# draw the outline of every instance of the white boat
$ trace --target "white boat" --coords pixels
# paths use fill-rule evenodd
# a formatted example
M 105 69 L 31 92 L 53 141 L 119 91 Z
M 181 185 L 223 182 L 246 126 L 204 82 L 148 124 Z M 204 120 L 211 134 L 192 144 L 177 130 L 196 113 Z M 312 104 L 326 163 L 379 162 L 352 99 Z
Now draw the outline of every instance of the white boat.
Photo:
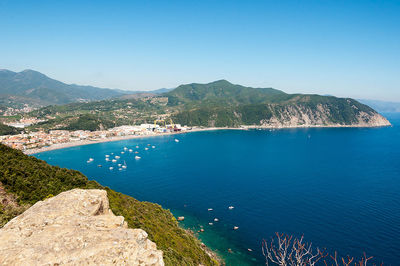
M 122 166 L 123 169 L 126 169 L 127 168 L 126 161 L 124 161 L 124 164 Z
M 233 229 L 234 230 L 238 230 L 240 228 L 238 226 L 234 226 Z
M 179 140 L 177 139 L 175 139 L 175 142 L 179 142 Z
M 109 170 L 113 170 L 113 167 L 109 167 Z
M 108 158 L 109 156 L 110 155 L 106 155 L 104 156 Z
M 146 150 L 148 150 L 147 146 L 145 149 Z
M 137 156 L 135 156 L 135 159 L 141 159 L 141 157 Z
M 214 218 L 214 221 L 217 222 L 220 220 L 218 218 Z
M 89 158 L 88 162 L 89 161 L 93 161 L 94 159 L 93 158 Z
M 214 224 L 211 222 L 208 224 L 212 226 Z
M 119 159 L 121 157 L 119 156 L 115 156 L 115 159 Z
M 231 210 L 235 208 L 233 206 L 229 206 L 228 209 Z
M 115 159 L 112 160 L 113 164 L 114 163 L 118 161 Z
M 139 148 L 139 146 L 136 146 L 136 148 Z
M 104 159 L 107 161 L 109 161 L 109 158 Z
M 87 163 L 91 163 L 90 159 L 89 161 L 88 159 Z
M 129 152 L 133 152 L 133 150 L 131 149 L 129 149 Z
M 152 148 L 155 148 L 155 146 L 152 146 Z
M 119 171 L 122 171 L 124 169 L 120 168 L 119 167 Z
M 127 150 L 129 149 L 126 147 L 124 147 L 125 152 Z
M 122 154 L 126 153 L 122 151 L 121 154 Z
M 212 208 L 208 208 L 208 211 L 213 211 L 213 209 Z
M 118 167 L 121 167 L 122 165 L 123 164 L 118 164 Z

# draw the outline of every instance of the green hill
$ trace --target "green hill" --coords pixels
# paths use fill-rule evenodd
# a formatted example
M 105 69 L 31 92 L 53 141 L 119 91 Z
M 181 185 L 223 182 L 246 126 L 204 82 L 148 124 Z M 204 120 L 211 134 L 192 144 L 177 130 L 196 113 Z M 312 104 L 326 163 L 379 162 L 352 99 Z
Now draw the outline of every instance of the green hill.
M 150 240 L 154 241 L 164 253 L 164 261 L 166 265 L 218 265 L 216 261 L 210 258 L 202 248 L 198 240 L 179 226 L 177 221 L 169 211 L 154 203 L 139 201 L 131 197 L 102 186 L 94 181 L 90 181 L 80 172 L 50 165 L 43 161 L 31 156 L 26 155 L 19 151 L 0 144 L 0 190 L 0 223 L 0 227 L 36 202 L 74 188 L 95 188 L 107 190 L 110 206 L 114 214 L 124 216 L 130 228 L 141 228 L 147 232 Z

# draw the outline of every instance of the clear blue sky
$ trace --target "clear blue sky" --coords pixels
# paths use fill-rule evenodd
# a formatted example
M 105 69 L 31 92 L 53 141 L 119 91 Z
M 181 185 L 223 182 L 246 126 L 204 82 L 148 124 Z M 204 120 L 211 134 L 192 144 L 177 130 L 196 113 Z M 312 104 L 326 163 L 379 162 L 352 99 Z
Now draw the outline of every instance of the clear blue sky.
M 400 1 L 341 0 L 301 1 L 269 0 L 235 1 L 102 1 L 36 1 L 0 0 L 0 67 L 16 71 L 34 69 L 64 82 L 133 90 L 143 90 L 174 87 L 182 83 L 205 82 L 221 79 L 244 85 L 262 87 L 274 87 L 289 92 L 317 93 L 364 98 L 400 101 Z

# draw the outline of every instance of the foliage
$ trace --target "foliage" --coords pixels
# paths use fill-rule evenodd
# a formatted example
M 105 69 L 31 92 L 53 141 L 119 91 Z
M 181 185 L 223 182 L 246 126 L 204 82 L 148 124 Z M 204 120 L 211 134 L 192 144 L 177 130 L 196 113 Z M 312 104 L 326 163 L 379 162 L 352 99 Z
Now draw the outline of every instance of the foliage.
M 164 258 L 166 265 L 213 265 L 217 263 L 210 258 L 200 246 L 200 242 L 188 233 L 179 227 L 178 223 L 170 212 L 161 208 L 159 205 L 147 202 L 141 202 L 129 196 L 114 191 L 101 185 L 94 181 L 89 181 L 83 174 L 78 171 L 52 166 L 43 161 L 31 156 L 28 156 L 19 151 L 0 144 L 0 182 L 4 187 L 5 191 L 15 195 L 20 206 L 32 205 L 36 202 L 68 190 L 75 188 L 82 188 L 87 189 L 94 188 L 107 190 L 111 209 L 117 215 L 123 215 L 131 228 L 140 228 L 145 230 L 148 234 L 150 239 L 156 243 L 158 248 L 164 251 Z M 9 220 L 22 212 L 25 208 L 4 211 L 0 205 L 0 224 L 3 224 Z
M 12 135 L 19 134 L 21 131 L 18 129 L 14 127 L 13 127 L 0 123 L 0 136 L 3 135 Z

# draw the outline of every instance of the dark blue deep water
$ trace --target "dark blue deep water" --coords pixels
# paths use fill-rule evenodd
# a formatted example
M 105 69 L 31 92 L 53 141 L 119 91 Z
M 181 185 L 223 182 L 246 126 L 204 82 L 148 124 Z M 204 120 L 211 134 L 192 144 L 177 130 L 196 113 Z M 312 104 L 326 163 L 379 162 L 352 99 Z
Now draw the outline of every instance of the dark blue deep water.
M 223 256 L 229 265 L 265 264 L 261 254 L 261 242 L 263 238 L 269 239 L 275 232 L 282 232 L 299 236 L 304 234 L 305 240 L 330 251 L 337 250 L 339 254 L 361 257 L 364 251 L 378 262 L 382 261 L 387 265 L 399 265 L 400 261 L 400 114 L 387 116 L 394 126 L 383 128 L 338 128 L 316 129 L 252 130 L 248 131 L 230 130 L 192 133 L 173 136 L 164 136 L 88 145 L 47 152 L 34 155 L 53 165 L 76 169 L 102 184 L 141 200 L 156 202 L 169 209 L 177 216 L 183 214 L 186 218 L 183 225 L 197 232 L 202 225 L 206 232 L 197 234 L 204 242 Z M 126 161 L 127 169 L 123 171 L 108 170 L 109 163 L 104 162 L 105 154 L 112 153 L 121 155 L 120 162 Z M 134 160 L 134 154 L 119 154 L 125 146 L 136 150 L 135 145 L 139 145 L 141 160 Z M 144 147 L 149 143 L 157 147 L 145 151 Z M 87 164 L 88 157 L 94 157 L 94 163 Z M 211 226 L 207 224 L 215 218 L 220 219 Z M 233 226 L 239 226 L 239 230 L 232 230 Z M 227 210 L 230 205 L 234 206 L 234 210 Z M 233 253 L 228 253 L 228 248 L 232 249 Z M 247 252 L 248 247 L 254 252 Z M 208 208 L 215 209 L 209 213 Z M 102 169 L 96 166 L 102 164 Z

